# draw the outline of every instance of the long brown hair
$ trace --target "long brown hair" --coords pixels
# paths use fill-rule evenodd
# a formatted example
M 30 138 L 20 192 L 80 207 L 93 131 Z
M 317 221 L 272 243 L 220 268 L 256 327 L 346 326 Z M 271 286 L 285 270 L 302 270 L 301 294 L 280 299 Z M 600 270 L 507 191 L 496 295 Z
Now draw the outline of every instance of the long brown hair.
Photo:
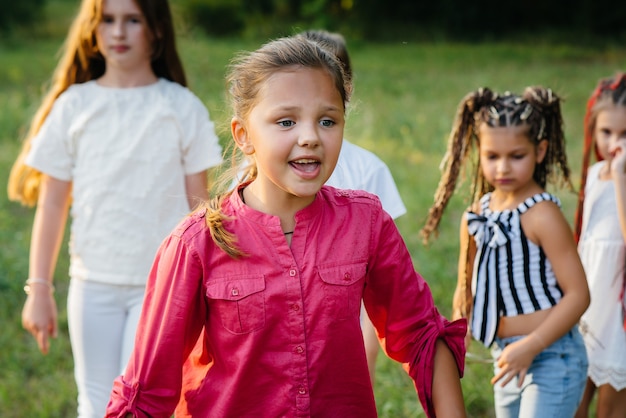
M 349 101 L 352 89 L 350 78 L 346 77 L 343 65 L 334 54 L 302 36 L 293 36 L 270 41 L 254 52 L 246 52 L 239 54 L 231 61 L 226 79 L 233 115 L 245 121 L 258 100 L 259 93 L 271 75 L 286 69 L 296 67 L 323 69 L 331 76 L 344 104 L 344 111 Z M 245 255 L 236 246 L 236 237 L 224 228 L 224 223 L 228 218 L 222 211 L 223 202 L 236 190 L 231 187 L 236 178 L 240 178 L 239 183 L 253 181 L 257 174 L 255 159 L 250 160 L 246 173 L 242 176 L 238 175 L 242 164 L 242 154 L 232 140 L 228 146 L 231 156 L 231 167 L 223 173 L 217 181 L 215 197 L 206 204 L 206 221 L 214 241 L 220 248 L 234 258 Z
M 537 86 L 526 87 L 522 95 L 517 95 L 509 92 L 499 94 L 487 88 L 482 88 L 468 94 L 459 104 L 454 124 L 449 137 L 447 151 L 442 162 L 443 174 L 435 194 L 434 203 L 430 209 L 425 225 L 421 232 L 426 243 L 432 233 L 436 231 L 445 209 L 455 189 L 458 178 L 472 155 L 476 155 L 480 145 L 479 128 L 484 123 L 491 127 L 504 127 L 523 126 L 527 127 L 527 136 L 536 144 L 544 140 L 548 141 L 546 155 L 542 162 L 536 165 L 533 176 L 538 185 L 545 188 L 547 182 L 570 185 L 570 170 L 567 163 L 564 132 L 560 106 L 561 99 L 550 89 Z M 475 201 L 484 194 L 494 189 L 487 183 L 480 169 L 478 158 L 472 164 L 473 183 L 471 189 L 471 201 Z
M 588 168 L 590 163 L 591 152 L 592 147 L 597 161 L 602 161 L 603 157 L 600 154 L 593 137 L 598 114 L 603 110 L 611 106 L 622 106 L 626 107 L 626 73 L 618 73 L 613 77 L 601 79 L 594 90 L 587 103 L 586 112 L 584 119 L 584 137 L 583 160 L 581 170 L 581 181 L 578 198 L 578 203 L 575 218 L 575 225 L 574 232 L 577 243 L 581 234 L 583 209 L 585 194 L 585 188 Z
M 70 28 L 62 49 L 62 55 L 53 74 L 50 87 L 33 118 L 19 154 L 11 170 L 8 185 L 8 199 L 30 206 L 36 205 L 42 173 L 24 164 L 24 160 L 30 151 L 32 140 L 37 134 L 48 115 L 56 99 L 73 84 L 82 83 L 99 78 L 104 74 L 106 67 L 105 59 L 98 49 L 96 41 L 96 31 L 101 20 L 103 0 L 83 0 L 79 11 Z M 187 85 L 186 77 L 176 48 L 173 21 L 168 0 L 134 0 L 146 19 L 148 27 L 154 39 L 152 59 L 152 68 L 156 76 L 176 82 L 184 86 Z

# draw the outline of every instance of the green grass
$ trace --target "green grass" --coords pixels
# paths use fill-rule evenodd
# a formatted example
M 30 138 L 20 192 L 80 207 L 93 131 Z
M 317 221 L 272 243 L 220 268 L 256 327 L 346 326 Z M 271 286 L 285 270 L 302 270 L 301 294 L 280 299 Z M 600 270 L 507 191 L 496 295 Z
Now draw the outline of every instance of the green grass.
M 575 183 L 578 179 L 582 139 L 582 120 L 587 97 L 598 79 L 621 69 L 626 61 L 626 49 L 608 46 L 600 50 L 542 43 L 539 37 L 535 42 L 470 44 L 454 43 L 367 43 L 348 40 L 355 73 L 356 88 L 348 119 L 346 138 L 379 154 L 390 166 L 408 210 L 398 223 L 418 270 L 429 282 L 436 301 L 442 312 L 449 316 L 451 296 L 456 282 L 457 228 L 461 212 L 466 203 L 462 193 L 455 197 L 441 225 L 439 238 L 426 247 L 421 244 L 419 232 L 439 179 L 438 164 L 445 150 L 447 135 L 459 100 L 468 92 L 482 86 L 519 92 L 524 86 L 538 84 L 551 87 L 565 98 L 563 109 L 568 141 L 568 150 Z M 40 355 L 32 338 L 21 328 L 20 313 L 24 298 L 22 287 L 28 270 L 28 250 L 33 211 L 8 202 L 4 192 L 0 196 L 0 320 L 4 328 L 0 336 L 0 417 L 66 417 L 75 415 L 76 393 L 73 377 L 71 351 L 68 340 L 65 302 L 67 291 L 67 249 L 64 245 L 56 274 L 60 333 L 47 356 Z M 6 184 L 10 167 L 19 149 L 20 141 L 56 63 L 56 54 L 63 39 L 67 18 L 43 24 L 35 34 L 0 41 L 0 104 L 0 184 Z M 230 119 L 225 103 L 223 76 L 228 61 L 237 50 L 256 48 L 264 40 L 250 41 L 208 39 L 189 29 L 180 35 L 179 46 L 192 89 L 205 103 L 218 126 L 225 127 Z M 376 399 L 381 417 L 423 417 L 412 383 L 398 365 L 381 355 L 377 367 Z M 472 418 L 493 416 L 490 365 L 468 363 L 462 384 L 468 413 Z M 573 218 L 575 195 L 559 191 L 568 220 Z M 51 2 L 53 14 L 67 10 L 66 1 Z M 224 129 L 220 134 L 223 141 L 230 141 Z M 486 354 L 474 343 L 472 350 Z

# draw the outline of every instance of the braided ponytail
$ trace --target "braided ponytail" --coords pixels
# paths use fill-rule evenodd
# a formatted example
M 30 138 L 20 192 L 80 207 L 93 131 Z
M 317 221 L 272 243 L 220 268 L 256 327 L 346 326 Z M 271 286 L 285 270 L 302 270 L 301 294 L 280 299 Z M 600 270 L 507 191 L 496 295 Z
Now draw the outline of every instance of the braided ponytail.
M 570 171 L 567 160 L 566 147 L 561 110 L 561 98 L 550 89 L 537 86 L 526 87 L 522 96 L 535 111 L 536 118 L 529 117 L 529 136 L 535 139 L 537 143 L 543 140 L 548 141 L 545 159 L 535 168 L 534 179 L 543 189 L 549 181 L 561 185 L 567 185 L 572 188 L 570 180 Z
M 434 203 L 429 210 L 428 216 L 424 226 L 421 231 L 424 243 L 428 241 L 432 233 L 436 231 L 448 203 L 455 189 L 458 178 L 471 149 L 472 144 L 476 142 L 475 126 L 476 114 L 490 105 L 497 96 L 489 88 L 482 88 L 465 96 L 459 104 L 453 127 L 449 136 L 447 150 L 442 160 L 440 167 L 443 173 L 434 197 Z M 472 195 L 476 194 L 476 183 L 481 176 L 477 165 Z

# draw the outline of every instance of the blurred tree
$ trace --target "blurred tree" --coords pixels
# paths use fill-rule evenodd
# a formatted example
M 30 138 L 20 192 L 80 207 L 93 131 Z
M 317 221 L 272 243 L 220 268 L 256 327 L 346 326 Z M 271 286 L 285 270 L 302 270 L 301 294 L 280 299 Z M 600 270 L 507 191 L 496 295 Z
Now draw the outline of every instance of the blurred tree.
M 542 0 L 527 0 L 523 2 L 503 2 L 499 0 L 442 0 L 436 1 L 395 0 L 384 2 L 377 0 L 175 0 L 184 3 L 192 20 L 212 35 L 236 35 L 246 32 L 254 35 L 255 29 L 272 27 L 274 34 L 292 33 L 294 27 L 303 28 L 314 27 L 340 31 L 348 31 L 353 35 L 378 39 L 394 35 L 409 36 L 422 32 L 434 31 L 448 38 L 467 39 L 495 39 L 521 33 L 526 34 L 538 31 L 575 33 L 577 37 L 587 35 L 596 35 L 618 39 L 626 34 L 623 22 L 626 15 L 626 2 L 622 0 L 571 0 L 567 3 Z
M 199 27 L 209 35 L 222 36 L 235 35 L 241 32 L 244 27 L 244 23 L 242 6 L 243 0 L 184 0 L 182 7 L 183 13 L 188 20 Z
M 11 0 L 6 0 L 2 2 L 2 10 L 0 13 L 0 32 L 6 32 L 14 27 L 26 25 L 33 23 L 36 19 L 41 17 L 46 1 L 47 0 L 19 0 L 15 1 Z

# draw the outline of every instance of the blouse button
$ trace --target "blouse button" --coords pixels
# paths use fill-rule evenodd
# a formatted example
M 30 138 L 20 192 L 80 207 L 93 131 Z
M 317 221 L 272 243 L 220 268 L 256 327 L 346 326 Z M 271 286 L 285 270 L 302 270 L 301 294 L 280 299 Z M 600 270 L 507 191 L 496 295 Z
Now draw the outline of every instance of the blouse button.
M 295 304 L 294 305 L 293 303 L 292 308 L 294 311 L 298 311 L 299 309 L 299 305 Z
M 349 281 L 351 277 L 350 273 L 345 273 L 344 276 L 344 281 Z
M 233 288 L 231 291 L 231 295 L 234 296 L 238 296 L 239 294 L 239 290 L 237 288 Z
M 298 389 L 298 393 L 301 395 L 303 395 L 307 393 L 307 391 L 305 387 L 304 386 L 300 386 Z
M 295 269 L 291 269 L 289 272 L 290 276 L 292 277 L 296 276 L 296 271 Z
M 302 347 L 303 346 L 296 346 L 294 351 L 298 354 L 302 354 L 304 351 Z

